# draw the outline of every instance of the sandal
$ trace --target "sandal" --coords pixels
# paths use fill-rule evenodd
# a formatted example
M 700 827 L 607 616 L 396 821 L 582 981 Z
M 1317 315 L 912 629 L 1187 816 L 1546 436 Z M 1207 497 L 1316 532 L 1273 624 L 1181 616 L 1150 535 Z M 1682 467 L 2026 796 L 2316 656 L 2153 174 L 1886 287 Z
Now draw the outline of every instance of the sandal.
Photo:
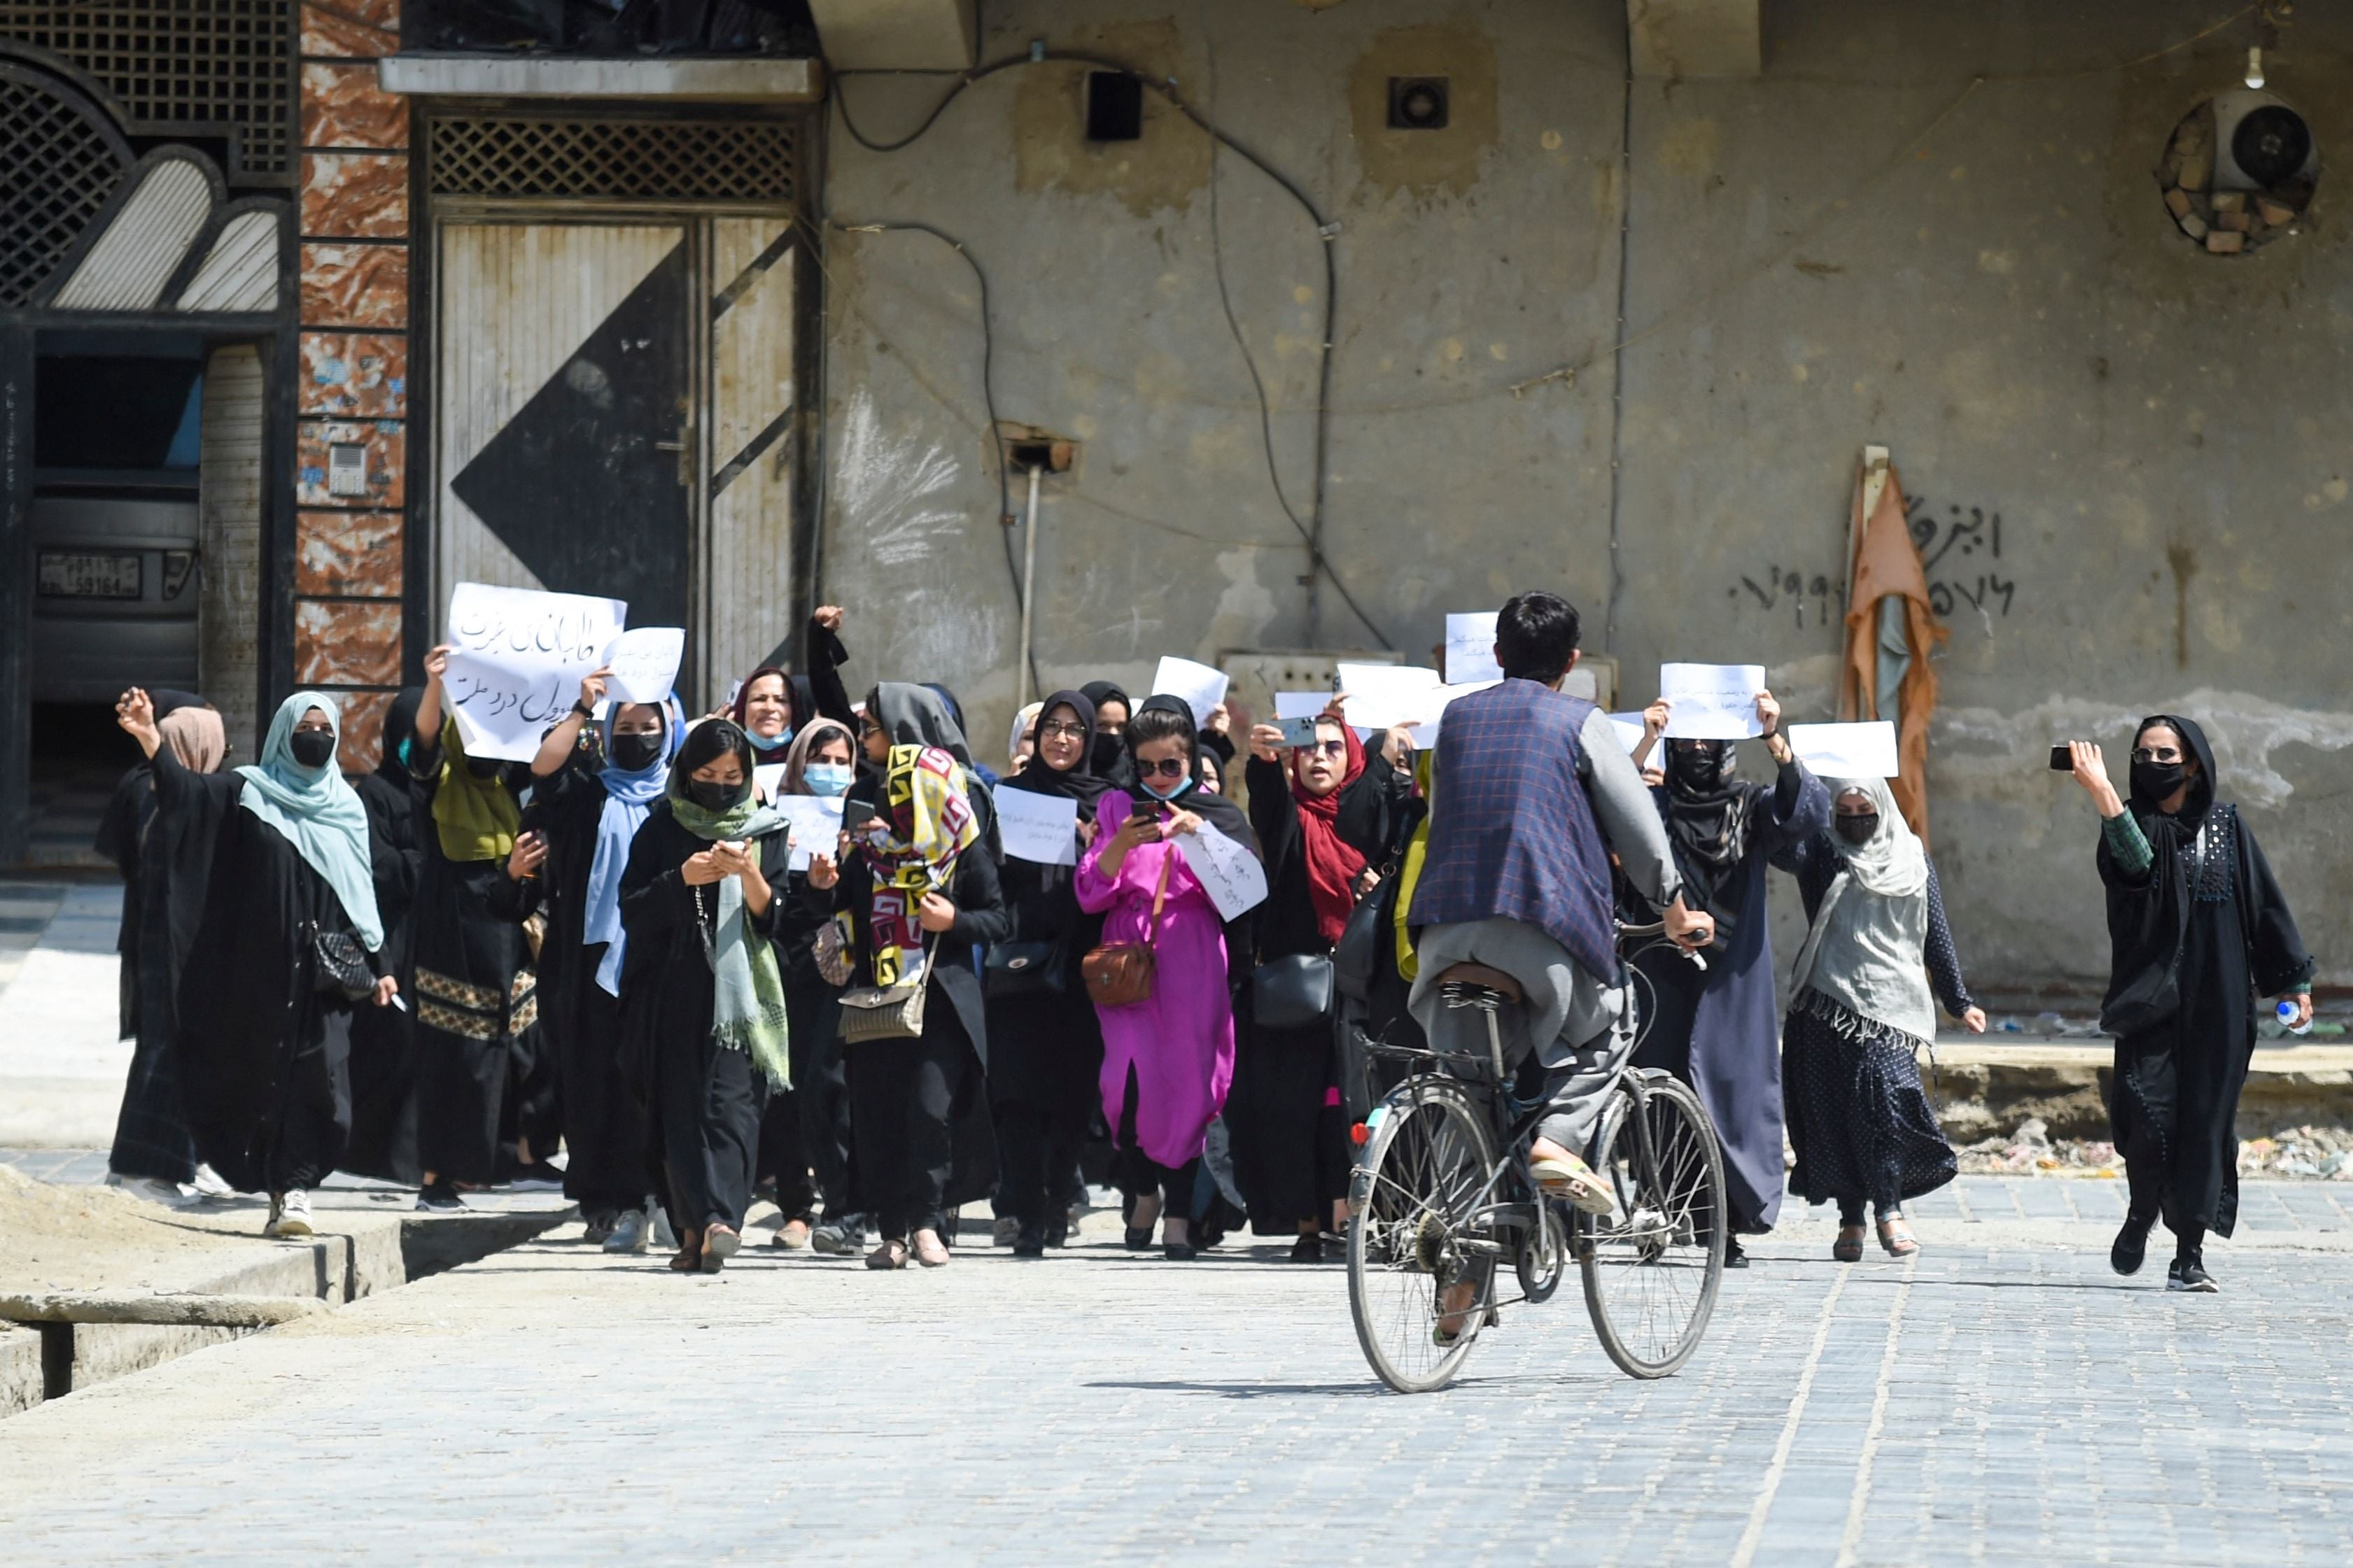
M 1877 1224 L 1877 1233 L 1880 1245 L 1891 1257 L 1905 1258 L 1916 1254 L 1920 1249 L 1920 1245 L 1904 1215 L 1898 1214 L 1880 1218 Z
M 944 1266 L 950 1262 L 950 1252 L 935 1230 L 923 1229 L 916 1232 L 913 1242 L 913 1258 L 922 1266 L 930 1269 Z
M 865 1260 L 867 1268 L 878 1270 L 902 1269 L 906 1265 L 909 1254 L 907 1245 L 902 1238 L 884 1238 L 867 1257 Z
M 1862 1258 L 1863 1241 L 1861 1226 L 1842 1226 L 1831 1250 L 1834 1260 L 1842 1263 L 1859 1263 Z
M 680 1251 L 669 1260 L 669 1268 L 680 1272 L 695 1272 L 702 1267 L 702 1238 L 700 1230 L 689 1229 L 681 1233 Z
M 740 1236 L 733 1228 L 726 1225 L 714 1223 L 704 1230 L 699 1258 L 699 1268 L 705 1273 L 719 1273 L 740 1247 Z
M 1572 1154 L 1558 1157 L 1533 1160 L 1529 1169 L 1540 1191 L 1548 1196 L 1562 1198 L 1585 1214 L 1606 1217 L 1615 1213 L 1617 1203 L 1609 1185 L 1581 1159 Z
M 807 1220 L 797 1217 L 789 1220 L 780 1226 L 772 1239 L 771 1246 L 782 1250 L 803 1250 L 808 1248 L 811 1241 L 812 1228 Z

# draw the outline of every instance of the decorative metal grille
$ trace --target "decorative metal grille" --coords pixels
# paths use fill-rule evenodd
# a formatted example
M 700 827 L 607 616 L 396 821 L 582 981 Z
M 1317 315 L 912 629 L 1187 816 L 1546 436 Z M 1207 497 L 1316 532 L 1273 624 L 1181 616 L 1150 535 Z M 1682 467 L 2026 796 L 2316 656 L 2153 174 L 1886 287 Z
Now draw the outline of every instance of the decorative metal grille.
M 127 146 L 107 126 L 95 107 L 50 85 L 39 73 L 0 64 L 0 306 L 24 305 L 59 265 L 121 177 L 129 163 Z
M 89 74 L 121 103 L 134 130 L 229 136 L 234 151 L 227 174 L 232 183 L 286 183 L 291 179 L 295 110 L 297 27 L 295 0 L 0 0 L 0 36 L 47 49 Z
M 786 122 L 770 121 L 564 120 L 512 118 L 453 118 L 434 120 L 429 141 L 431 188 L 436 195 L 512 198 L 594 198 L 679 201 L 790 201 L 795 192 L 795 128 Z

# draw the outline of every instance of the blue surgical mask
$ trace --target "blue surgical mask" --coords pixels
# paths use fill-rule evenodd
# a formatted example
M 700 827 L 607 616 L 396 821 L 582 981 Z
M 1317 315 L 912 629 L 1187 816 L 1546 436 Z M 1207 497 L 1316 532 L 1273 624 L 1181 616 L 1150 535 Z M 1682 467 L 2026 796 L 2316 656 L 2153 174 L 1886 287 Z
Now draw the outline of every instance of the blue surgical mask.
M 1175 786 L 1164 792 L 1158 787 L 1156 780 L 1143 781 L 1143 788 L 1156 800 L 1166 802 L 1175 800 L 1197 786 L 1197 779 L 1188 776 L 1179 780 Z
M 854 771 L 847 764 L 814 761 L 806 766 L 802 779 L 812 795 L 823 796 L 839 796 L 845 794 L 852 780 Z
M 794 735 L 794 729 L 788 724 L 774 738 L 764 737 L 746 730 L 746 737 L 755 751 L 764 753 L 773 753 L 788 746 Z

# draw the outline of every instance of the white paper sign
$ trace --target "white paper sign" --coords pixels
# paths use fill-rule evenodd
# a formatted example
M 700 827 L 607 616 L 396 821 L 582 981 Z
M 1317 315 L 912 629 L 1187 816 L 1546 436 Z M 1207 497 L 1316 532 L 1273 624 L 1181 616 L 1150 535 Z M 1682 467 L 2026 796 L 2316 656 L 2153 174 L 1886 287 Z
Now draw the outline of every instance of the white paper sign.
M 1320 715 L 1329 707 L 1334 694 L 1327 692 L 1292 692 L 1279 691 L 1274 694 L 1276 721 L 1303 718 L 1312 719 Z
M 1646 728 L 1641 712 L 1637 711 L 1629 713 L 1614 713 L 1608 715 L 1619 738 L 1630 756 L 1641 743 L 1646 732 Z
M 1230 921 L 1266 900 L 1268 888 L 1262 866 L 1250 850 L 1205 822 L 1195 834 L 1174 839 L 1186 856 L 1186 864 L 1200 880 L 1224 921 Z
M 1351 725 L 1368 730 L 1383 730 L 1398 725 L 1419 725 L 1434 721 L 1445 703 L 1443 681 L 1436 670 L 1415 667 L 1344 663 L 1337 666 L 1338 690 L 1347 694 L 1346 715 Z
M 1762 726 L 1756 710 L 1756 696 L 1766 689 L 1763 666 L 1665 663 L 1661 666 L 1660 696 L 1671 703 L 1667 737 L 1695 739 L 1739 739 L 1761 735 Z
M 682 658 L 685 633 L 681 627 L 633 627 L 622 632 L 607 651 L 603 662 L 613 669 L 608 688 L 615 700 L 630 703 L 659 703 L 670 695 Z
M 762 799 L 773 803 L 778 800 L 782 794 L 787 764 L 779 763 L 771 764 L 755 764 L 753 770 L 756 790 Z
M 536 754 L 544 732 L 577 700 L 580 679 L 596 668 L 626 621 L 626 603 L 612 599 L 461 583 L 452 591 L 447 637 L 453 647 L 444 679 L 445 692 L 469 756 L 526 763 Z
M 1475 681 L 1440 687 L 1434 689 L 1435 713 L 1427 721 L 1409 727 L 1416 749 L 1426 750 L 1435 746 L 1442 730 L 1443 715 L 1455 700 L 1502 683 L 1499 677 L 1493 679 Z
M 1002 844 L 1008 856 L 1044 865 L 1073 866 L 1077 863 L 1076 803 L 1070 798 L 1016 789 L 999 789 L 994 796 Z
M 1891 720 L 1862 722 L 1795 724 L 1786 727 L 1790 748 L 1810 771 L 1824 778 L 1894 778 L 1901 773 L 1894 723 Z
M 791 819 L 792 842 L 789 869 L 807 870 L 812 849 L 820 849 L 830 857 L 836 854 L 842 816 L 843 797 L 788 795 L 771 797 L 775 806 Z
M 1206 724 L 1211 712 L 1224 700 L 1229 679 L 1223 671 L 1187 659 L 1166 656 L 1159 660 L 1149 695 L 1169 695 L 1182 697 L 1191 708 L 1197 725 Z
M 1449 614 L 1446 618 L 1445 678 L 1450 684 L 1502 680 L 1503 673 L 1493 656 L 1499 611 L 1461 614 Z

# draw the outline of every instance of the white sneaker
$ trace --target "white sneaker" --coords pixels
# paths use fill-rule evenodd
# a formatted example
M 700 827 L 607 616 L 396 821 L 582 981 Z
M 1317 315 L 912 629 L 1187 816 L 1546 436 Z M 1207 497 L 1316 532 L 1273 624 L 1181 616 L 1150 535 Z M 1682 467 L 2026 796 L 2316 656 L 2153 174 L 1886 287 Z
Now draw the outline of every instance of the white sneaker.
M 645 1254 L 649 1248 L 647 1215 L 643 1210 L 632 1209 L 620 1214 L 610 1234 L 602 1244 L 602 1251 L 610 1254 Z
M 191 1185 L 201 1199 L 212 1202 L 232 1202 L 237 1196 L 235 1189 L 206 1163 L 200 1163 L 195 1169 Z
M 649 1212 L 651 1237 L 654 1244 L 666 1250 L 674 1250 L 679 1247 L 680 1242 L 664 1212 L 657 1206 Z
M 110 1173 L 106 1179 L 107 1184 L 132 1196 L 175 1209 L 186 1207 L 192 1201 L 176 1184 L 142 1176 L 130 1176 Z
M 293 1188 L 280 1197 L 273 1194 L 271 1217 L 264 1231 L 265 1236 L 279 1237 L 299 1237 L 313 1235 L 307 1191 Z

